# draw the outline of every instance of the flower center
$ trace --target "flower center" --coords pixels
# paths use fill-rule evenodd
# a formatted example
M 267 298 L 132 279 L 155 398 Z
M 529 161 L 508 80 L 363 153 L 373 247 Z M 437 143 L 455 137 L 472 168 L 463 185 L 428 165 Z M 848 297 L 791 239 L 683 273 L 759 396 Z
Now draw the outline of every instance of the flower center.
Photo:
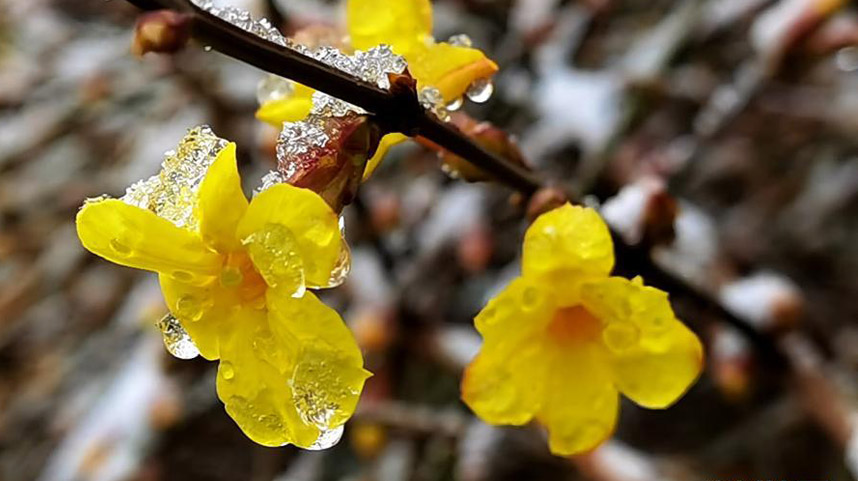
M 227 255 L 221 271 L 219 280 L 221 285 L 226 288 L 235 290 L 242 303 L 251 305 L 255 307 L 264 307 L 265 303 L 265 294 L 268 287 L 261 275 L 256 270 L 248 254 L 244 251 L 236 251 Z
M 596 341 L 601 335 L 602 327 L 601 322 L 582 306 L 575 306 L 573 307 L 561 308 L 556 311 L 548 327 L 548 331 L 552 340 L 559 344 L 564 344 Z

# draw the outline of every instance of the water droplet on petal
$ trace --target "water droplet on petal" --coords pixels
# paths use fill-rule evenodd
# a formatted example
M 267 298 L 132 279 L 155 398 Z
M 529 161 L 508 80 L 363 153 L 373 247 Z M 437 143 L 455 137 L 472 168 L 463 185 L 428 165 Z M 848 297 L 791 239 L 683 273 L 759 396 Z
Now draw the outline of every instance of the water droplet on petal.
M 306 448 L 308 450 L 312 450 L 314 451 L 327 449 L 336 445 L 341 440 L 345 426 L 341 425 L 341 426 L 328 430 L 321 430 L 318 438 L 312 445 Z
M 450 111 L 456 111 L 460 109 L 463 105 L 464 101 L 462 97 L 458 97 L 451 102 L 446 105 L 446 109 Z
M 294 235 L 291 230 L 280 224 L 269 223 L 242 241 L 248 248 L 249 254 L 254 265 L 267 284 L 272 287 L 283 287 L 294 297 L 298 298 L 303 296 L 306 288 L 303 264 Z
M 341 248 L 339 257 L 335 266 L 331 273 L 327 287 L 329 288 L 336 287 L 342 284 L 349 275 L 351 266 L 351 256 L 349 247 L 345 241 L 341 241 Z
M 175 280 L 181 282 L 190 282 L 194 279 L 194 275 L 187 271 L 178 270 L 171 273 L 171 277 Z
M 527 287 L 524 291 L 522 295 L 522 299 L 523 307 L 527 310 L 531 310 L 535 308 L 539 303 L 540 297 L 539 293 L 537 289 L 532 287 Z
M 132 249 L 117 239 L 113 239 L 108 243 L 112 251 L 119 256 L 123 257 L 127 257 L 132 253 Z
M 221 361 L 219 368 L 219 371 L 224 380 L 230 380 L 234 378 L 235 374 L 234 368 L 230 362 L 226 361 Z
M 475 81 L 471 84 L 466 93 L 466 95 L 472 102 L 479 103 L 483 103 L 489 100 L 494 91 L 494 86 L 490 78 L 483 78 Z
M 181 324 L 177 318 L 170 314 L 167 314 L 156 324 L 161 331 L 164 343 L 167 350 L 175 357 L 182 359 L 192 359 L 198 356 L 200 352 L 191 339 L 188 333 Z
M 454 35 L 449 38 L 447 42 L 451 45 L 456 46 L 466 47 L 468 48 L 472 47 L 473 43 L 471 39 L 468 35 L 464 34 L 457 34 L 459 35 Z
M 640 337 L 639 329 L 633 324 L 626 322 L 611 322 L 603 331 L 602 336 L 606 346 L 613 352 L 620 353 L 629 349 L 636 345 Z
M 178 318 L 187 321 L 196 322 L 200 320 L 203 314 L 203 309 L 202 302 L 197 298 L 190 295 L 179 297 L 176 306 L 176 314 Z

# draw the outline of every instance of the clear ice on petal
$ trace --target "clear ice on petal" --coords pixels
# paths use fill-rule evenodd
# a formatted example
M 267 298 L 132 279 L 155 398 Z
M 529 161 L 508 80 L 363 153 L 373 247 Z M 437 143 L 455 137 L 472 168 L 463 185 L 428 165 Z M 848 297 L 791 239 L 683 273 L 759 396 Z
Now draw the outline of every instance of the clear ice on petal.
M 227 145 L 227 141 L 216 136 L 208 126 L 200 126 L 190 130 L 175 150 L 167 152 L 160 172 L 146 180 L 139 181 L 130 186 L 121 200 L 125 203 L 149 210 L 179 227 L 195 230 L 198 224 L 194 211 L 198 190 L 207 171 L 221 150 Z
M 186 360 L 193 359 L 199 356 L 200 352 L 191 339 L 188 333 L 177 319 L 172 314 L 168 314 L 155 324 L 161 331 L 164 343 L 166 348 L 170 354 L 177 358 Z
M 308 450 L 315 451 L 327 449 L 336 445 L 341 440 L 345 426 L 341 425 L 341 426 L 328 430 L 321 430 L 318 438 L 312 445 L 306 448 Z

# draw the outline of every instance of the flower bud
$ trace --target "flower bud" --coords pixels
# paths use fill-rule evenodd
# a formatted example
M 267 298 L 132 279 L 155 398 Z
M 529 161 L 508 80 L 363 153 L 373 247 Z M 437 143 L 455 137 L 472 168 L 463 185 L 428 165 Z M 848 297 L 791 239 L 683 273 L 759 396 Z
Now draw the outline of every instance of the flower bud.
M 167 53 L 174 53 L 182 49 L 190 39 L 190 17 L 186 14 L 170 10 L 160 10 L 141 15 L 137 22 L 131 50 L 134 55 L 141 57 L 148 52 Z

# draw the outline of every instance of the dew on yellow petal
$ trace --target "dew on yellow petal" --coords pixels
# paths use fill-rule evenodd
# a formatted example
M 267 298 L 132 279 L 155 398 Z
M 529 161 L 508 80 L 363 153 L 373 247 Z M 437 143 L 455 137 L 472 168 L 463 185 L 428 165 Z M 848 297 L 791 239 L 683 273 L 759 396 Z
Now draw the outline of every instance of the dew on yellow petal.
M 219 340 L 229 325 L 229 307 L 234 301 L 215 289 L 213 285 L 199 286 L 178 281 L 168 275 L 159 275 L 161 289 L 168 307 L 173 315 L 179 319 L 204 358 L 211 360 L 219 358 Z
M 525 277 L 542 278 L 549 279 L 553 282 L 576 282 L 588 276 L 606 276 L 611 271 L 614 261 L 612 240 L 607 226 L 595 210 L 567 204 L 544 214 L 537 218 L 527 231 L 524 240 L 522 266 Z
M 210 277 L 219 268 L 220 260 L 219 256 L 207 248 L 196 235 L 187 230 L 177 227 L 170 222 L 157 216 L 153 212 L 112 199 L 85 203 L 77 217 L 77 230 L 79 238 L 86 249 L 117 264 L 142 269 L 170 274 L 183 272 L 189 276 Z
M 291 231 L 295 238 L 297 252 L 301 253 L 302 258 L 312 263 L 312 270 L 305 265 L 305 280 L 308 285 L 319 286 L 327 284 L 341 254 L 341 241 L 338 217 L 319 195 L 311 191 L 286 184 L 277 184 L 258 194 L 251 202 L 246 214 L 239 225 L 237 235 L 242 239 L 246 239 L 255 233 L 267 229 L 269 224 L 279 224 Z
M 696 380 L 702 368 L 703 351 L 699 339 L 683 324 L 675 318 L 666 293 L 654 288 L 645 286 L 637 279 L 631 281 L 622 278 L 612 277 L 597 281 L 593 280 L 586 283 L 581 290 L 583 300 L 589 309 L 605 321 L 607 326 L 603 334 L 603 340 L 611 354 L 609 361 L 613 367 L 615 384 L 622 393 L 640 405 L 651 408 L 664 408 L 675 402 Z
M 363 360 L 353 336 L 337 313 L 322 303 L 310 292 L 300 299 L 290 298 L 279 294 L 275 289 L 267 294 L 267 303 L 269 310 L 269 324 L 278 339 L 291 339 L 294 346 L 298 346 L 288 384 L 297 412 L 303 421 L 324 431 L 333 429 L 344 423 L 354 412 L 362 387 L 369 373 L 362 368 Z
M 556 348 L 547 355 L 551 356 L 548 378 L 544 392 L 544 403 L 537 417 L 549 432 L 549 445 L 553 453 L 560 455 L 569 455 L 583 452 L 593 449 L 608 438 L 614 429 L 618 412 L 618 394 L 612 383 L 610 368 L 598 346 L 586 345 L 575 349 L 566 349 Z
M 324 430 L 329 430 L 341 425 L 351 416 L 365 380 L 368 375 L 365 371 L 334 350 L 322 345 L 305 343 L 289 382 L 298 412 L 304 421 Z
M 486 86 L 490 85 L 487 80 L 498 71 L 498 66 L 477 49 L 451 45 L 447 43 L 436 43 L 406 57 L 409 62 L 409 68 L 413 76 L 417 79 L 420 86 L 432 86 L 438 88 L 445 102 L 452 102 L 466 94 L 474 83 Z M 474 94 L 475 98 L 491 93 L 481 87 L 479 94 Z
M 291 230 L 281 224 L 267 223 L 243 240 L 252 261 L 259 273 L 270 287 L 280 288 L 291 296 L 296 297 L 302 297 L 306 288 L 305 280 L 304 265 L 297 241 Z
M 292 348 L 278 336 L 273 336 L 268 327 L 266 312 L 242 309 L 233 320 L 242 327 L 235 329 L 222 340 L 221 359 L 217 380 L 218 397 L 224 402 L 227 411 L 246 435 L 256 442 L 268 446 L 280 446 L 290 443 L 302 446 L 309 446 L 318 439 L 319 429 L 305 423 L 297 413 L 285 373 L 291 370 L 290 354 Z M 259 344 L 260 338 L 266 340 L 264 347 Z

